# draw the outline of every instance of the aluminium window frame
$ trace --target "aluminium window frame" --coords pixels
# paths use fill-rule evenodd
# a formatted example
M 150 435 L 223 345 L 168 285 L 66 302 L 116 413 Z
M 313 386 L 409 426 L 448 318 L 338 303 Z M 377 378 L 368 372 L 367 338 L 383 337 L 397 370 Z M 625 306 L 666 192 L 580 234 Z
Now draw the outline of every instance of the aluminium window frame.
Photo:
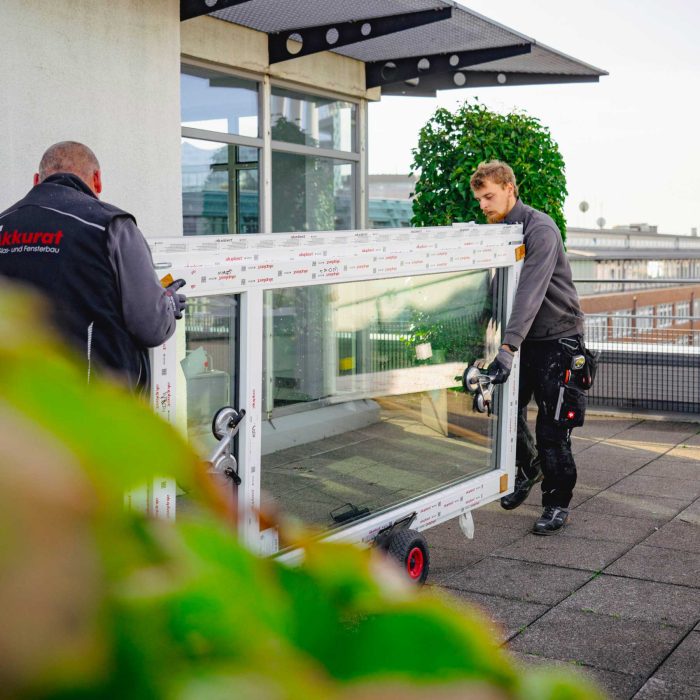
M 181 126 L 181 137 L 239 146 L 253 147 L 259 149 L 258 167 L 259 171 L 259 233 L 272 233 L 272 151 L 329 159 L 349 164 L 353 166 L 353 217 L 356 229 L 367 227 L 368 205 L 368 166 L 367 151 L 368 117 L 367 100 L 360 98 L 280 79 L 272 78 L 267 74 L 258 74 L 181 55 L 180 66 L 190 66 L 252 81 L 258 85 L 258 137 L 252 137 L 191 127 Z M 314 147 L 271 139 L 271 100 L 273 87 L 278 87 L 306 95 L 344 101 L 353 104 L 356 108 L 353 140 L 357 150 L 347 151 Z

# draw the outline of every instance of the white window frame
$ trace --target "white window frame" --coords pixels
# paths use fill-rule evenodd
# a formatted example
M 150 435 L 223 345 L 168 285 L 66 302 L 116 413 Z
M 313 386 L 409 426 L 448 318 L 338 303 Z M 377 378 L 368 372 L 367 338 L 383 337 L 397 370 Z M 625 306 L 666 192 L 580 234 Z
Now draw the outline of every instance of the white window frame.
M 372 230 L 234 237 L 195 236 L 148 240 L 157 271 L 189 280 L 188 293 L 191 297 L 240 294 L 240 351 L 238 407 L 247 411 L 239 436 L 238 466 L 242 482 L 238 489 L 240 537 L 253 549 L 267 555 L 276 552 L 276 536 L 267 531 L 261 533 L 256 512 L 260 502 L 261 431 L 262 420 L 261 403 L 263 372 L 263 297 L 265 290 L 466 270 L 506 268 L 503 296 L 505 319 L 509 315 L 522 264 L 522 226 L 484 226 L 466 224 L 416 230 L 408 237 L 406 229 Z M 496 469 L 414 498 L 332 532 L 326 539 L 371 543 L 379 531 L 414 513 L 413 529 L 423 530 L 499 498 L 513 489 L 515 474 L 515 438 L 517 427 L 518 355 L 509 381 L 504 386 L 496 433 Z M 151 353 L 154 377 L 152 391 L 154 411 L 172 423 L 183 420 L 177 407 L 186 384 L 178 363 L 178 348 L 184 349 L 184 326 L 179 326 L 177 335 Z M 160 479 L 158 498 L 175 502 L 175 483 Z M 266 261 L 264 277 L 250 262 L 257 255 Z M 343 264 L 324 264 L 325 259 L 337 261 L 342 256 Z M 239 261 L 231 261 L 234 248 Z M 426 244 L 436 252 L 426 254 Z M 367 252 L 368 247 L 377 247 L 377 252 Z M 456 369 L 446 364 L 445 373 Z

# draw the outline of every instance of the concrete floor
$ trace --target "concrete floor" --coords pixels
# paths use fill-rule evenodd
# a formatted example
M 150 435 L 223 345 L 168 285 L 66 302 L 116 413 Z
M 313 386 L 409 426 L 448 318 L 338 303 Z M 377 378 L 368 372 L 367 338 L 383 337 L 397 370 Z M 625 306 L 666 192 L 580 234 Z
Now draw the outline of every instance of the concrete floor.
M 592 677 L 612 698 L 700 700 L 700 424 L 588 415 L 585 426 L 574 431 L 573 443 L 579 474 L 568 526 L 557 536 L 537 537 L 529 530 L 541 511 L 539 484 L 520 508 L 504 512 L 496 502 L 475 511 L 475 539 L 467 541 L 454 520 L 425 532 L 432 550 L 429 584 L 485 611 L 507 648 L 525 665 L 556 664 Z

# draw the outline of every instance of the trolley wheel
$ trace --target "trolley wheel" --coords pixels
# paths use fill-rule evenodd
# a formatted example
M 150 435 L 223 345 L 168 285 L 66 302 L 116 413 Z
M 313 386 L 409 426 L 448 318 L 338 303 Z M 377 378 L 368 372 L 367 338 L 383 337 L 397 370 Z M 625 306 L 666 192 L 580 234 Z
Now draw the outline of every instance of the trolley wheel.
M 390 556 L 397 560 L 410 580 L 419 585 L 424 584 L 428 576 L 430 559 L 428 545 L 423 535 L 417 531 L 409 529 L 404 529 L 393 534 L 389 539 L 387 550 Z

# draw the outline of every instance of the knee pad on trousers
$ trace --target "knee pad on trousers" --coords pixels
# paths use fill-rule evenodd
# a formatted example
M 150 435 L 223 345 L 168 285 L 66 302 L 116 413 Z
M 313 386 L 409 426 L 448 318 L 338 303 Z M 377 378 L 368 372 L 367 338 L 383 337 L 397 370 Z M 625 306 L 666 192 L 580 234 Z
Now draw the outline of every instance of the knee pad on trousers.
M 576 475 L 576 465 L 569 445 L 566 441 L 562 443 L 546 445 L 538 445 L 538 452 L 540 457 L 543 473 L 552 475 L 559 474 L 570 476 Z

